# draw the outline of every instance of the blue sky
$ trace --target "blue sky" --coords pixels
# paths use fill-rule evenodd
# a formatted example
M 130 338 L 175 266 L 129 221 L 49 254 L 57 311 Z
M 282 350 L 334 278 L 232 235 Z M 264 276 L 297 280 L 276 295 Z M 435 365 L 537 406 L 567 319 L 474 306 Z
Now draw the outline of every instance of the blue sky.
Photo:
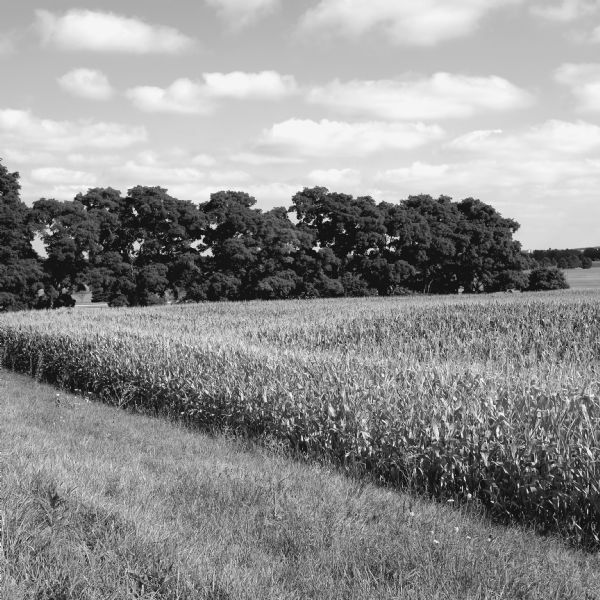
M 20 0 L 4 7 L 0 28 L 0 155 L 8 169 L 21 172 L 23 198 L 30 203 L 42 196 L 68 199 L 90 187 L 111 186 L 124 191 L 135 185 L 161 185 L 180 198 L 202 202 L 219 189 L 240 189 L 255 195 L 259 207 L 288 206 L 292 195 L 305 186 L 323 185 L 333 190 L 392 202 L 419 193 L 479 198 L 521 223 L 518 238 L 525 248 L 576 247 L 600 244 L 600 13 L 600 0 L 215 0 L 148 2 L 143 0 L 82 2 Z

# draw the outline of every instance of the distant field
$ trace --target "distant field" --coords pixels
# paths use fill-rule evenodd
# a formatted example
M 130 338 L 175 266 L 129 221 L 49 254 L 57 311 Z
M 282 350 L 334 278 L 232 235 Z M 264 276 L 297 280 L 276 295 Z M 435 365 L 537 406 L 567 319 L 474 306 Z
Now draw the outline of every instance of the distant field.
M 564 270 L 567 281 L 572 289 L 595 289 L 600 290 L 600 261 L 595 261 L 591 269 L 583 269 L 579 268 L 575 269 L 568 269 Z
M 497 521 L 535 523 L 541 531 L 556 530 L 582 545 L 600 546 L 600 293 L 569 291 L 556 293 L 434 298 L 388 298 L 199 304 L 133 309 L 68 310 L 0 315 L 0 356 L 4 365 L 70 389 L 86 392 L 114 405 L 174 417 L 210 430 L 226 428 L 250 437 L 274 439 L 309 456 L 333 461 L 354 473 L 366 472 L 393 485 L 407 486 L 458 505 L 476 497 Z

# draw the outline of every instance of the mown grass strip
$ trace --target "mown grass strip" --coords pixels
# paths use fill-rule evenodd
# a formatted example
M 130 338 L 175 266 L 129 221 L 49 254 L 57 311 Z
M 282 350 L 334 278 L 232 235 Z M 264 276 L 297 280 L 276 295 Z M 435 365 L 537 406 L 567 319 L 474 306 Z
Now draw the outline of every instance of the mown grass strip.
M 273 599 L 277 598 L 380 599 L 560 599 L 595 600 L 600 598 L 600 557 L 565 548 L 560 542 L 521 529 L 494 527 L 479 516 L 476 508 L 458 510 L 344 477 L 327 468 L 290 461 L 276 451 L 237 440 L 203 436 L 164 421 L 134 415 L 63 393 L 8 372 L 0 372 L 0 510 L 2 517 L 0 564 L 0 597 L 13 600 L 71 598 L 107 600 L 129 597 L 149 599 Z

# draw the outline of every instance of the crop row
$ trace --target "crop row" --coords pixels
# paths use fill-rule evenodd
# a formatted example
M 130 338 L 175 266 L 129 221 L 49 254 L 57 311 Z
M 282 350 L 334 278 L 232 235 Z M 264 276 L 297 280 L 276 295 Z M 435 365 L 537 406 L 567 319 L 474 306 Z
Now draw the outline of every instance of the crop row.
M 330 459 L 354 471 L 365 471 L 395 485 L 411 487 L 440 499 L 461 502 L 476 498 L 499 520 L 535 523 L 540 530 L 561 532 L 581 544 L 600 548 L 600 411 L 596 335 L 600 304 L 596 298 L 569 295 L 532 302 L 526 297 L 515 301 L 408 303 L 372 302 L 259 303 L 89 312 L 66 311 L 5 316 L 0 319 L 0 355 L 5 366 L 124 407 L 178 417 L 207 429 L 229 428 L 248 436 L 272 436 L 307 454 Z M 523 340 L 537 340 L 536 360 L 522 361 L 514 348 Z M 483 353 L 484 341 L 494 331 L 494 352 Z

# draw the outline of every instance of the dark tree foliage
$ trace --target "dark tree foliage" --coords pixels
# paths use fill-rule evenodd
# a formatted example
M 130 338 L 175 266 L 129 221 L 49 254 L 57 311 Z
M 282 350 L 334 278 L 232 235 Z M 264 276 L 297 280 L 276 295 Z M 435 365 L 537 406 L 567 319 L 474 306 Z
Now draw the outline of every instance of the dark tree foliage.
M 553 266 L 548 267 L 540 267 L 531 271 L 529 275 L 529 285 L 528 289 L 531 291 L 545 291 L 563 289 L 568 289 L 569 286 L 562 271 L 558 268 Z
M 554 266 L 561 269 L 580 268 L 591 268 L 594 257 L 598 253 L 593 249 L 587 249 L 583 251 L 578 249 L 564 249 L 562 250 L 552 249 L 546 250 L 535 250 L 530 254 L 536 262 L 536 267 L 545 267 Z
M 32 247 L 34 232 L 30 219 L 30 210 L 20 198 L 19 173 L 11 173 L 0 161 L 0 311 L 21 309 L 37 305 L 39 290 L 43 289 L 44 274 L 39 261 Z
M 19 199 L 18 175 L 9 173 L 0 163 L 0 307 L 69 305 L 71 293 L 89 287 L 95 300 L 118 306 L 155 304 L 170 301 L 235 300 L 379 295 L 384 296 L 414 293 L 476 293 L 512 289 L 545 289 L 558 283 L 560 275 L 538 274 L 535 268 L 551 254 L 524 254 L 513 237 L 519 226 L 514 220 L 502 217 L 493 207 L 471 197 L 455 203 L 450 197 L 412 196 L 398 203 L 377 202 L 372 198 L 336 193 L 322 187 L 305 188 L 293 196 L 290 208 L 258 209 L 254 198 L 243 191 L 222 191 L 212 194 L 209 201 L 199 205 L 171 197 L 165 188 L 136 186 L 123 195 L 113 188 L 93 188 L 65 203 L 43 197 L 29 210 Z M 42 238 L 47 256 L 40 262 L 30 246 L 35 232 Z M 580 263 L 590 262 L 597 255 L 591 252 L 581 253 Z M 531 284 L 525 271 L 533 268 Z M 557 253 L 554 258 L 574 255 Z

